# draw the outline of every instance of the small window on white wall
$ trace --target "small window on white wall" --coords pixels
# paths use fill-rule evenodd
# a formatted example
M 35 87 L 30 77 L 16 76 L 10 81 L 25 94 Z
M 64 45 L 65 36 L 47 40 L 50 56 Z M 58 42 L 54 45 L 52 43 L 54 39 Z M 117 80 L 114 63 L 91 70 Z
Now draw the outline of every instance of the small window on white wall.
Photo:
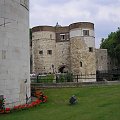
M 89 36 L 89 30 L 83 30 L 83 36 Z

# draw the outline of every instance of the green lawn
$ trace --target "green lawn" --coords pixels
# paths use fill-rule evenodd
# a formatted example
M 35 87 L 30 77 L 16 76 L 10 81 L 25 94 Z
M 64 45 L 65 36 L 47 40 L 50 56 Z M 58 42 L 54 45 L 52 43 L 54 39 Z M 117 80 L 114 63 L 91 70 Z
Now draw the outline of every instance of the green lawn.
M 113 86 L 106 86 L 92 87 L 72 88 L 66 88 L 54 89 L 50 89 L 44 90 L 44 92 L 48 97 L 48 102 L 44 104 L 42 104 L 34 108 L 27 110 L 20 111 L 16 112 L 10 114 L 0 115 L 0 120 L 120 120 L 120 85 L 117 85 Z M 78 102 L 76 105 L 69 105 L 68 101 L 69 101 L 70 96 L 74 95 L 73 94 L 77 96 Z

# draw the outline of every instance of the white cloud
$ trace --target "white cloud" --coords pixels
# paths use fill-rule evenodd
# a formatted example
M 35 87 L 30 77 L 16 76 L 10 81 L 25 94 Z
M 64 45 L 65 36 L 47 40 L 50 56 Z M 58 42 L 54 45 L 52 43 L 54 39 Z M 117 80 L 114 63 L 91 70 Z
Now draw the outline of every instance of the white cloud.
M 105 21 L 108 22 L 106 21 L 111 22 L 109 21 L 114 22 L 119 22 L 120 24 L 120 11 L 119 13 L 120 9 L 120 8 L 112 5 L 108 6 L 100 6 L 99 9 L 98 13 L 96 17 L 96 20 L 101 21 Z
M 96 37 L 97 42 L 100 42 L 99 38 L 106 37 L 106 35 L 113 31 L 119 27 L 120 21 L 120 0 L 79 0 L 35 0 L 31 0 L 30 11 L 30 26 L 32 27 L 38 25 L 55 25 L 57 21 L 58 22 L 62 25 L 68 25 L 74 22 L 83 21 L 89 21 L 95 23 Z M 96 44 L 98 48 L 98 46 L 100 45 Z

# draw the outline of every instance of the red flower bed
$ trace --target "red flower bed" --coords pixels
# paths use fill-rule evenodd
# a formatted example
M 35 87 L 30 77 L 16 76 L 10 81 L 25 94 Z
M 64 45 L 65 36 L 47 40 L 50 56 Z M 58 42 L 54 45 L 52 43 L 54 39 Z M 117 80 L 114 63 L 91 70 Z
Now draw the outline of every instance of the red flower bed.
M 10 113 L 11 109 L 9 108 L 5 108 L 5 113 Z
M 42 99 L 37 99 L 37 100 L 30 103 L 31 104 L 26 104 L 22 105 L 14 106 L 12 110 L 11 108 L 0 109 L 0 112 L 1 114 L 6 113 L 10 113 L 11 111 L 22 110 L 26 109 L 31 108 L 40 104 L 41 103 L 45 103 L 47 100 L 47 96 L 42 95 Z

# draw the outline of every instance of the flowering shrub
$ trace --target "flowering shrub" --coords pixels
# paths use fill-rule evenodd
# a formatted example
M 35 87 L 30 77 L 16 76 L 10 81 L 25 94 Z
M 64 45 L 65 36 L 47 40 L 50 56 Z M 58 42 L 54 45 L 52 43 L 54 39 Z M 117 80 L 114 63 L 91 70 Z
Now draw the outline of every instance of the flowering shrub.
M 0 109 L 0 113 L 3 113 L 1 114 L 6 113 L 10 113 L 12 111 L 22 110 L 31 108 L 40 104 L 41 103 L 45 103 L 47 100 L 47 96 L 45 96 L 42 94 L 41 93 L 42 96 L 38 99 L 34 101 L 29 104 L 27 104 L 15 106 L 11 109 L 12 108 L 4 108 Z

